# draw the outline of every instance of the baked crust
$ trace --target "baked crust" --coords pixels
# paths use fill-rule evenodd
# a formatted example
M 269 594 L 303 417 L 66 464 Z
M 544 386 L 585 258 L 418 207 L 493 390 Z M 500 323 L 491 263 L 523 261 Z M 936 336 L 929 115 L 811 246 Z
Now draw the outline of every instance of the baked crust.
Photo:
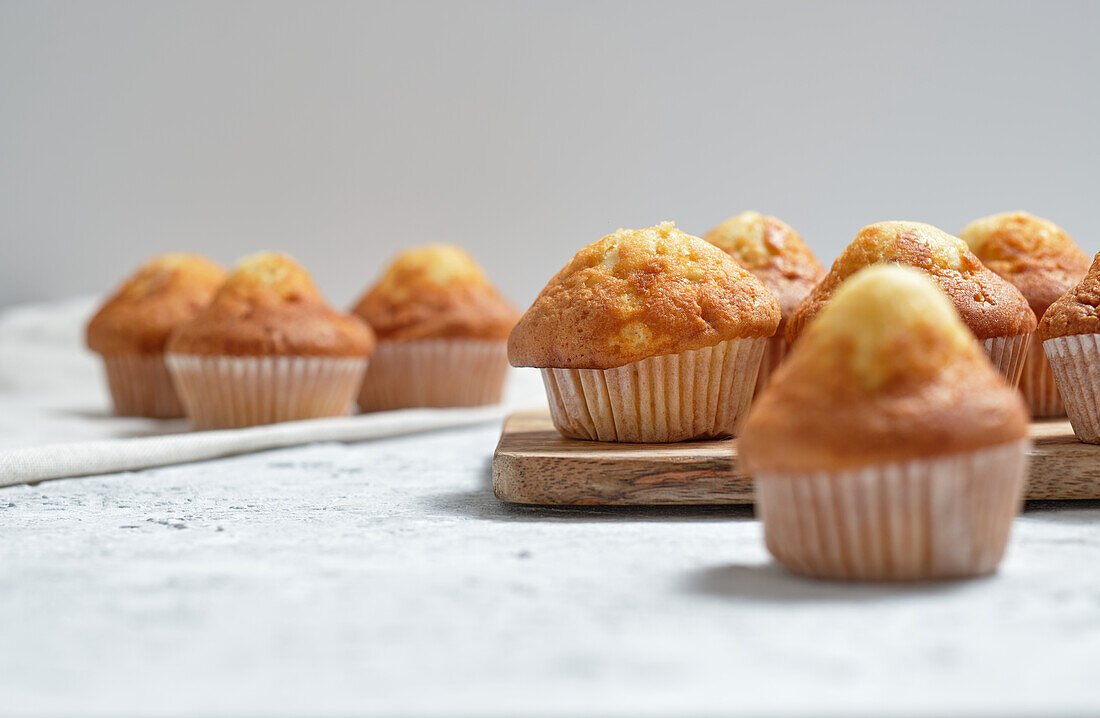
M 908 267 L 880 265 L 857 272 L 835 295 L 777 371 L 764 393 L 758 397 L 740 438 L 739 451 L 750 471 L 803 473 L 851 468 L 969 451 L 1024 439 L 1028 429 L 1028 411 L 1020 394 L 1003 380 L 942 292 L 926 275 Z
M 305 270 L 287 255 L 278 253 L 260 253 L 244 259 L 229 276 L 207 308 L 192 321 L 178 328 L 168 342 L 167 351 L 182 354 L 239 356 L 311 356 L 356 357 L 369 355 L 375 343 L 373 331 L 357 317 L 336 311 L 328 305 Z
M 978 339 L 1027 334 L 1034 330 L 1037 320 L 1020 291 L 983 265 L 963 241 L 930 225 L 916 222 L 890 221 L 865 226 L 834 263 L 830 271 L 798 308 L 787 325 L 787 340 L 793 343 L 806 326 L 820 311 L 847 278 L 862 268 L 878 263 L 897 263 L 923 270 L 951 300 L 964 323 Z
M 403 252 L 389 265 L 378 282 L 357 302 L 352 312 L 370 324 L 381 340 L 400 341 L 440 338 L 460 338 L 505 340 L 520 314 L 490 283 L 484 272 L 464 250 L 454 245 L 431 245 Z
M 1084 278 L 1052 304 L 1043 316 L 1038 328 L 1038 334 L 1041 341 L 1057 337 L 1086 334 L 1100 334 L 1100 252 L 1094 258 Z
M 1088 256 L 1063 229 L 1054 223 L 1022 211 L 1015 211 L 981 218 L 968 225 L 959 236 L 985 265 L 1018 288 L 1024 296 L 1037 317 L 1042 317 L 1048 307 L 1080 281 L 1089 268 L 1090 261 Z
M 671 221 L 658 226 L 635 230 L 622 229 L 582 249 L 545 287 L 515 327 L 509 339 L 509 358 L 514 366 L 609 369 L 646 358 L 713 346 L 729 339 L 772 336 L 780 320 L 779 304 L 768 288 L 716 246 L 677 230 Z
M 207 306 L 226 276 L 223 268 L 207 258 L 197 254 L 167 254 L 152 258 L 131 275 L 100 308 L 90 321 L 85 332 L 88 348 L 102 355 L 139 354 L 162 354 L 172 330 L 192 319 Z
M 786 322 L 802 301 L 825 274 L 825 270 L 797 232 L 776 217 L 764 215 L 754 211 L 746 211 L 721 223 L 706 234 L 703 238 L 723 250 L 760 280 L 778 298 L 782 320 L 776 333 L 783 334 Z

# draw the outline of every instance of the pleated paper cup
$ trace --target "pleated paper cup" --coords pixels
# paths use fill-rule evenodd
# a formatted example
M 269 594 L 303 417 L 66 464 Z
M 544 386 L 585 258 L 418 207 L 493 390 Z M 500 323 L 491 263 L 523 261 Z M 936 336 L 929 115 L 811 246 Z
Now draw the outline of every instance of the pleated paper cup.
M 166 359 L 186 414 L 197 429 L 223 429 L 344 415 L 352 405 L 367 366 L 367 359 L 299 356 L 242 357 L 169 354 Z
M 617 442 L 663 443 L 735 435 L 750 403 L 767 338 L 728 340 L 711 347 L 670 355 L 653 357 L 608 370 L 544 368 L 542 372 L 554 424 L 561 434 L 570 438 Z
M 1042 344 L 1074 432 L 1078 439 L 1087 443 L 1100 444 L 1100 333 L 1052 338 Z
M 771 337 L 767 340 L 756 382 L 754 393 L 754 398 L 759 397 L 770 380 L 771 376 L 785 358 L 789 349 L 789 345 L 784 336 L 779 335 Z
M 381 341 L 373 355 L 359 394 L 358 405 L 366 412 L 415 407 L 448 407 L 489 405 L 500 403 L 508 370 L 507 345 L 504 340 L 438 339 L 411 341 Z
M 1012 386 L 1017 386 L 1020 381 L 1022 372 L 1028 357 L 1028 349 L 1031 344 L 1032 334 L 1026 334 L 1012 337 L 998 337 L 986 339 L 981 342 L 991 362 Z
M 1029 442 L 1025 440 L 972 452 L 847 470 L 798 474 L 761 473 L 756 475 L 757 509 L 763 521 L 766 545 L 775 558 L 792 572 L 813 577 L 858 580 L 914 580 L 974 576 L 993 573 L 1003 556 L 1014 517 L 1021 508 Z
M 116 414 L 127 416 L 139 416 L 155 418 L 181 418 L 184 413 L 175 389 L 163 354 L 121 354 L 103 356 L 107 379 Z
M 1033 418 L 1052 418 L 1066 415 L 1066 408 L 1042 342 L 1034 336 L 1025 361 L 1019 387 L 1027 402 Z

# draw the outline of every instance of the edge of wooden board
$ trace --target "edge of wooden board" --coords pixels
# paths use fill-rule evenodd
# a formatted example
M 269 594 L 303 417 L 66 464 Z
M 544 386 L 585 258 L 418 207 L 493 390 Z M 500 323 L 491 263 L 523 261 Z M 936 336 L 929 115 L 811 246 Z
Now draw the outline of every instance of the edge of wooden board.
M 638 506 L 744 505 L 753 503 L 753 480 L 737 472 L 736 440 L 730 439 L 660 445 L 645 445 L 581 441 L 562 438 L 554 429 L 547 411 L 519 411 L 507 416 L 494 456 L 492 469 L 494 494 L 503 502 L 528 505 L 559 506 L 611 505 Z M 1100 499 L 1100 446 L 1077 442 L 1065 419 L 1032 422 L 1027 499 Z

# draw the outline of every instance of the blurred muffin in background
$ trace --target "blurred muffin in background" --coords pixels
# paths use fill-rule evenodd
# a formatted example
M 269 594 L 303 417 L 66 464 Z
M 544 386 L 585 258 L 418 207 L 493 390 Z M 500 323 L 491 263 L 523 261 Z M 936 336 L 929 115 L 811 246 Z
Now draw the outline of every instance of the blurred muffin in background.
M 1028 416 L 1022 396 L 1001 377 L 941 290 L 926 274 L 904 266 L 880 265 L 858 271 L 840 287 L 808 327 L 753 408 L 739 442 L 739 456 L 753 476 L 768 549 L 783 565 L 798 573 L 819 577 L 870 580 L 924 579 L 987 574 L 995 569 L 1003 554 L 1012 522 L 1021 505 L 1026 463 Z
M 1085 277 L 1048 308 L 1039 325 L 1037 332 L 1075 434 L 1082 442 L 1100 444 L 1100 253 L 1097 253 Z
M 306 271 L 286 254 L 264 252 L 247 257 L 236 266 L 207 308 L 192 321 L 178 328 L 167 344 L 167 360 L 184 408 L 196 429 L 231 428 L 345 414 L 352 404 L 361 382 L 375 340 L 370 328 L 357 318 L 330 308 Z
M 830 270 L 792 316 L 787 326 L 787 339 L 793 344 L 847 278 L 864 267 L 882 263 L 904 264 L 919 269 L 929 276 L 949 298 L 966 325 L 983 346 L 993 363 L 1014 387 L 1018 383 L 1029 341 L 1038 321 L 1021 292 L 983 265 L 962 240 L 930 225 L 915 222 L 889 221 L 865 226 L 836 260 Z
M 1041 319 L 1049 306 L 1081 280 L 1089 268 L 1089 257 L 1062 228 L 1049 221 L 1020 211 L 980 218 L 967 226 L 959 236 L 985 265 L 1019 289 L 1037 317 Z M 1020 386 L 1034 417 L 1051 417 L 1065 415 L 1065 408 L 1041 342 L 1033 338 L 1022 371 Z
M 152 258 L 127 279 L 96 313 L 87 325 L 86 340 L 89 348 L 102 356 L 116 414 L 170 419 L 184 415 L 164 360 L 165 347 L 172 330 L 193 319 L 207 305 L 226 276 L 223 268 L 203 256 L 192 254 L 166 254 Z
M 680 231 L 670 222 L 644 229 L 622 229 L 582 249 L 546 286 L 516 326 L 509 340 L 509 357 L 513 365 L 541 368 L 555 426 L 566 437 L 603 441 L 634 442 L 671 442 L 733 435 L 748 406 L 767 339 L 773 335 L 780 320 L 779 302 L 759 280 L 714 245 Z
M 781 314 L 781 321 L 776 333 L 768 342 L 758 375 L 755 392 L 759 394 L 767 383 L 771 374 L 785 356 L 789 345 L 785 337 L 786 321 L 825 274 L 825 270 L 797 232 L 776 217 L 763 215 L 754 211 L 746 211 L 721 223 L 705 235 L 704 239 L 723 250 L 760 280 L 778 298 Z
M 465 250 L 453 245 L 439 244 L 410 249 L 398 255 L 352 311 L 372 326 L 380 341 L 360 391 L 358 402 L 363 412 L 415 407 L 473 406 L 500 403 L 508 368 L 506 340 L 519 314 L 493 286 L 482 269 Z

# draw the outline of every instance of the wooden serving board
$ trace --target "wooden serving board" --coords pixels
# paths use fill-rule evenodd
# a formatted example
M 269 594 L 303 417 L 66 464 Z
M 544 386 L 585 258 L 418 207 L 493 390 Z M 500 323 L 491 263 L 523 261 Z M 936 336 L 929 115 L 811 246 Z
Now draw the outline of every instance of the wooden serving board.
M 663 444 L 626 444 L 565 439 L 554 428 L 547 411 L 516 412 L 507 418 L 493 460 L 494 493 L 502 502 L 539 505 L 721 505 L 752 504 L 753 488 L 751 479 L 739 470 L 735 439 Z M 1077 442 L 1067 420 L 1034 421 L 1031 428 L 1032 443 L 1027 499 L 1100 499 L 1100 446 Z

